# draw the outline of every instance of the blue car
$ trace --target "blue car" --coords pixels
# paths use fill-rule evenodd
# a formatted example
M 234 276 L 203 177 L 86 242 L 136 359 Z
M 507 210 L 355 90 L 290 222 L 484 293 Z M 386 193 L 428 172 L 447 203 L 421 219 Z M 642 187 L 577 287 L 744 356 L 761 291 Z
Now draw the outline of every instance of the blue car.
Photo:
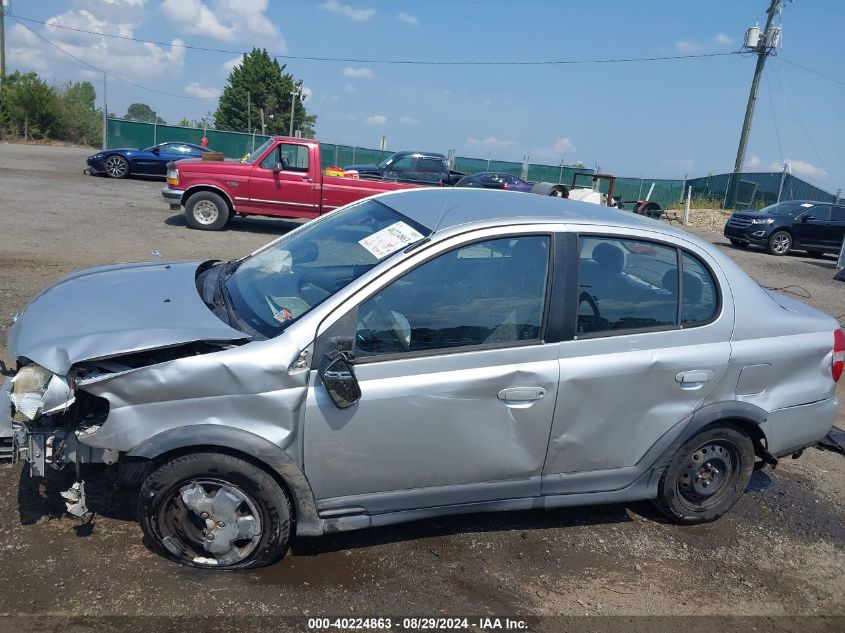
M 93 175 L 104 174 L 112 178 L 125 178 L 131 175 L 165 177 L 167 170 L 166 166 L 168 162 L 186 158 L 198 158 L 210 150 L 194 144 L 181 142 L 165 142 L 145 149 L 127 148 L 108 149 L 90 156 L 87 160 L 88 167 L 87 171 Z

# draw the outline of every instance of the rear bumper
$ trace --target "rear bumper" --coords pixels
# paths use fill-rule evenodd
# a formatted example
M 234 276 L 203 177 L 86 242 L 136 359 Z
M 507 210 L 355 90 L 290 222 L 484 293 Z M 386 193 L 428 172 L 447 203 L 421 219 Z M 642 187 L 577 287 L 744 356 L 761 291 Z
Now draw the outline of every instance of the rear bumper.
M 162 195 L 169 203 L 171 209 L 176 210 L 181 209 L 181 202 L 184 191 L 175 189 L 171 189 L 168 187 L 162 188 Z
M 804 447 L 814 445 L 826 435 L 835 423 L 838 410 L 838 401 L 836 397 L 826 399 L 808 404 L 780 409 L 771 412 L 761 427 L 766 437 L 768 451 L 777 457 L 788 455 Z

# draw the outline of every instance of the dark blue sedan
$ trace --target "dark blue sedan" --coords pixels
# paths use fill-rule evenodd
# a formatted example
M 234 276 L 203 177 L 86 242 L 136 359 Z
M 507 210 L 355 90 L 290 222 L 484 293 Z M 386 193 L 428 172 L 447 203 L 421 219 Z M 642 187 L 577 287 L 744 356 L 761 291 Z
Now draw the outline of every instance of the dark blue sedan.
M 145 149 L 127 148 L 108 149 L 90 156 L 87 160 L 88 170 L 92 175 L 104 174 L 112 178 L 125 178 L 130 175 L 165 177 L 167 170 L 166 166 L 168 162 L 186 158 L 199 158 L 204 153 L 210 150 L 191 143 L 177 142 L 165 142 Z

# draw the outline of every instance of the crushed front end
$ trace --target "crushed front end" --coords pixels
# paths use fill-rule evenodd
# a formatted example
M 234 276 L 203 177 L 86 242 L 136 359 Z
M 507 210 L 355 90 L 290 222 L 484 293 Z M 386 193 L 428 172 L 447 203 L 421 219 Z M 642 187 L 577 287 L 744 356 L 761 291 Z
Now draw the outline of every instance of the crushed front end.
M 34 363 L 28 363 L 19 367 L 17 372 L 7 372 L 0 394 L 0 459 L 14 463 L 27 461 L 31 477 L 45 477 L 51 471 L 59 472 L 69 468 L 75 471 L 75 484 L 63 495 L 69 514 L 83 516 L 87 511 L 81 474 L 83 464 L 101 463 L 108 464 L 117 461 L 117 452 L 85 446 L 79 439 L 97 430 L 108 415 L 108 402 L 78 389 L 78 383 L 95 374 L 96 370 L 83 368 L 74 369 L 68 376 L 59 376 Z

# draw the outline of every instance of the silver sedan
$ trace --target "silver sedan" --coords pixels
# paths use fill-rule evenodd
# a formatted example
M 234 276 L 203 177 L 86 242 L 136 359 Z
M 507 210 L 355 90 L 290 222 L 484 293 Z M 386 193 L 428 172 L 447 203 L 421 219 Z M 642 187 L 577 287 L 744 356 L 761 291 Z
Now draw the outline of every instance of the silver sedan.
M 377 196 L 326 214 L 239 260 L 113 265 L 74 274 L 44 291 L 20 314 L 9 333 L 9 353 L 19 364 L 0 392 L 0 436 L 10 437 L 11 455 L 29 462 L 33 477 L 75 468 L 78 480 L 64 495 L 71 514 L 86 513 L 85 480 L 109 469 L 117 479 L 140 485 L 140 518 L 147 537 L 166 557 L 199 568 L 246 568 L 269 564 L 283 555 L 291 537 L 363 528 L 448 514 L 652 500 L 671 520 L 683 523 L 711 522 L 732 507 L 747 485 L 756 462 L 772 464 L 813 444 L 831 428 L 839 405 L 833 393 L 845 359 L 845 337 L 832 317 L 759 286 L 714 247 L 657 221 L 594 205 L 519 193 L 476 190 L 420 189 Z

